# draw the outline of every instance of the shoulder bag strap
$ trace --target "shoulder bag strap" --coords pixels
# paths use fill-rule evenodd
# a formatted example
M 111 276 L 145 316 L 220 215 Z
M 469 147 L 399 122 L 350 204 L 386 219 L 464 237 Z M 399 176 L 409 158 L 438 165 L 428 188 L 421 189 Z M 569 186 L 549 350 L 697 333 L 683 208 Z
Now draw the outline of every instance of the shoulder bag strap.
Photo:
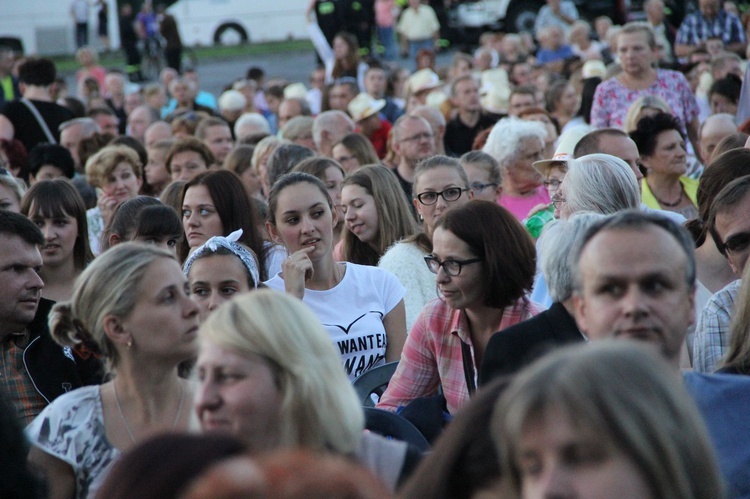
M 29 110 L 33 114 L 37 121 L 39 125 L 42 129 L 50 143 L 57 144 L 57 142 L 51 132 L 48 126 L 32 102 L 25 98 L 21 98 L 20 100 Z

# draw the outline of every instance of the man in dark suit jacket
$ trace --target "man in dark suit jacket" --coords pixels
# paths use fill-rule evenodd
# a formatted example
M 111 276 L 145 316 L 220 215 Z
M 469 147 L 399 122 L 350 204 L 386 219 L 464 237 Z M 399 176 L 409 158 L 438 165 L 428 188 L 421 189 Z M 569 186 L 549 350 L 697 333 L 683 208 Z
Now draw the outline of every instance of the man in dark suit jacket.
M 508 328 L 493 335 L 488 344 L 480 372 L 480 384 L 485 384 L 494 379 L 503 375 L 513 374 L 554 348 L 568 344 L 585 341 L 577 326 L 574 318 L 563 303 L 555 302 L 549 309 L 532 318 Z
M 480 370 L 479 383 L 484 384 L 499 376 L 513 374 L 551 350 L 572 343 L 586 341 L 573 318 L 573 279 L 568 261 L 568 257 L 575 243 L 584 232 L 603 216 L 587 213 L 577 215 L 565 222 L 559 222 L 544 232 L 539 246 L 541 267 L 549 287 L 549 292 L 554 302 L 548 310 L 528 320 L 515 325 L 493 335 L 488 344 Z

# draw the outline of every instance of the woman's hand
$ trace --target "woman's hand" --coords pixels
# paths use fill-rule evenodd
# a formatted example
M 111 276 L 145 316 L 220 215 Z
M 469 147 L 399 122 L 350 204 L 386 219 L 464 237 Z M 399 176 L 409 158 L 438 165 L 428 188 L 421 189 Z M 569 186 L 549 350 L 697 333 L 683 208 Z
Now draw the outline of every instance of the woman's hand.
M 97 205 L 101 211 L 102 217 L 104 221 L 104 226 L 107 227 L 111 221 L 114 211 L 118 204 L 116 198 L 108 195 L 102 192 L 99 197 L 97 201 Z
M 305 284 L 313 275 L 313 265 L 308 254 L 314 250 L 314 245 L 300 249 L 285 259 L 282 264 L 283 279 L 285 284 L 285 292 L 292 295 L 300 299 L 304 297 Z

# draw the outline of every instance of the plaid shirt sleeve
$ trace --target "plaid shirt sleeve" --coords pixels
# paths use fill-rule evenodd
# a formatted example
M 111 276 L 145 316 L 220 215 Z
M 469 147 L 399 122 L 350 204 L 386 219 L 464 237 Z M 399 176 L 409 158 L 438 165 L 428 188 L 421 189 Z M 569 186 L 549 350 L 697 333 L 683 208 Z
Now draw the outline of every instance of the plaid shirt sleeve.
M 434 300 L 427 304 L 419 316 L 406 339 L 398 366 L 378 404 L 378 408 L 394 411 L 415 399 L 434 394 L 440 383 L 435 349 L 431 338 L 435 333 L 440 334 L 443 328 L 436 331 L 431 328 L 445 326 L 446 316 L 445 312 Z
M 695 335 L 694 344 L 693 367 L 695 371 L 705 373 L 712 373 L 716 370 L 716 366 L 724 356 L 729 345 L 730 337 L 730 324 L 732 316 L 732 311 L 735 299 L 742 281 L 736 280 L 715 294 L 708 302 L 701 312 Z

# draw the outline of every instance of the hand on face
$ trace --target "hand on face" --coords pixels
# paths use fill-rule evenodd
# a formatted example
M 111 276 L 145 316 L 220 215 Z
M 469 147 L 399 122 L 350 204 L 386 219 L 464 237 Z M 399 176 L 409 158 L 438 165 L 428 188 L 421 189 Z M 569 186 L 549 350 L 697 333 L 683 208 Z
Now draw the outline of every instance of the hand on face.
M 297 251 L 284 260 L 282 264 L 282 269 L 286 292 L 301 299 L 303 298 L 305 289 L 305 283 L 312 278 L 314 270 L 312 262 L 309 257 L 309 253 L 315 250 L 315 246 L 307 246 Z
M 112 218 L 114 211 L 119 204 L 117 198 L 114 196 L 106 194 L 102 192 L 97 201 L 97 205 L 101 212 L 101 214 L 106 226 L 109 224 Z

